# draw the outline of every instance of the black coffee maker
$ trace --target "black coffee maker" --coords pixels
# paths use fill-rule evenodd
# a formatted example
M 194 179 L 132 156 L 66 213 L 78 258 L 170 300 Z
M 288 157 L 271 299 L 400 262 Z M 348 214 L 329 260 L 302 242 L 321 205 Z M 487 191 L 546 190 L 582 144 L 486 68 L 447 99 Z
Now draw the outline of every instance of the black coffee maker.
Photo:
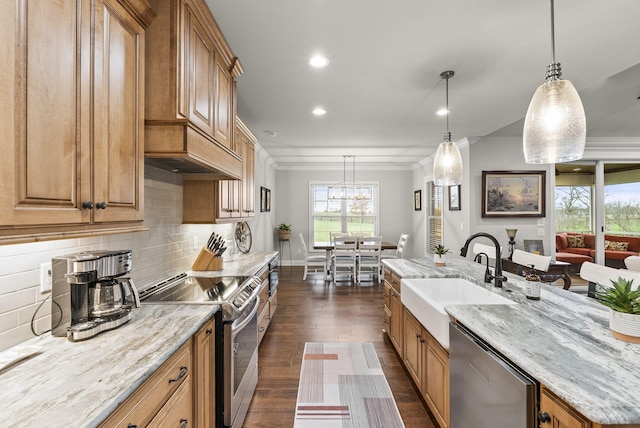
M 69 340 L 76 341 L 87 339 L 107 330 L 116 328 L 131 320 L 131 309 L 140 305 L 137 291 L 132 279 L 121 277 L 131 271 L 132 259 L 131 250 L 107 250 L 85 252 L 52 258 L 52 327 L 51 331 L 54 336 L 66 336 Z

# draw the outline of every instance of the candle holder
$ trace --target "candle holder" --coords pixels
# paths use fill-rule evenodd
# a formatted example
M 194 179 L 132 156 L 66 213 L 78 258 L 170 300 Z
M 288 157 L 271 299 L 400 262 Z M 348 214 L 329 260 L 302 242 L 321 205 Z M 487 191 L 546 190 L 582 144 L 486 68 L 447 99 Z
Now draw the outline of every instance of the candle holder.
M 507 234 L 509 239 L 508 246 L 509 244 L 509 260 L 512 260 L 513 254 L 515 247 L 515 239 L 517 231 L 517 229 L 506 229 Z

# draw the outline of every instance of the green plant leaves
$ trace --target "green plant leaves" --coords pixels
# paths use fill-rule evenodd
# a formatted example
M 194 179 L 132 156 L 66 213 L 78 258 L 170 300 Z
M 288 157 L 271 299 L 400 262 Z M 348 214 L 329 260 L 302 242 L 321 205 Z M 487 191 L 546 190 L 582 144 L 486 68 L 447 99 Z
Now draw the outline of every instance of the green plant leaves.
M 611 279 L 612 287 L 603 287 L 603 291 L 595 293 L 595 296 L 598 301 L 604 305 L 618 312 L 633 314 L 640 314 L 640 284 L 635 290 L 632 288 L 633 280 L 627 280 L 621 277 L 620 277 L 615 281 Z

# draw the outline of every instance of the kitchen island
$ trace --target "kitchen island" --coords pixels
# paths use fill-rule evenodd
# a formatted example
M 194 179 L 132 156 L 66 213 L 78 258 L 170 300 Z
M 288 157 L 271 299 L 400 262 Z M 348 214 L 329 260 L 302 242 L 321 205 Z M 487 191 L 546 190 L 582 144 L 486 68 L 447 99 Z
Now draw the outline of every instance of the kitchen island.
M 431 259 L 385 260 L 385 265 L 401 278 L 425 278 L 458 277 L 467 279 L 506 298 L 516 301 L 518 305 L 450 305 L 445 308 L 451 317 L 464 325 L 597 426 L 613 425 L 618 426 L 640 424 L 640 373 L 637 368 L 640 357 L 640 346 L 616 340 L 611 335 L 608 325 L 608 309 L 592 299 L 546 284 L 542 284 L 541 301 L 527 300 L 524 295 L 524 281 L 516 275 L 507 274 L 508 280 L 501 289 L 482 282 L 485 266 L 459 257 L 448 257 L 447 267 L 436 267 Z

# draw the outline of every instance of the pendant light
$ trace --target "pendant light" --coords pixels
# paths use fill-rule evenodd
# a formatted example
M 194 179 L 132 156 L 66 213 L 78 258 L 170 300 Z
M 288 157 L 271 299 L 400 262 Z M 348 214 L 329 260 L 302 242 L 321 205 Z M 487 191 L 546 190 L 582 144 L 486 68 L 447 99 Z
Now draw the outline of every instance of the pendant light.
M 449 131 L 449 114 L 448 91 L 448 79 L 454 76 L 454 71 L 445 71 L 440 74 L 441 79 L 445 79 L 446 85 L 446 113 L 447 131 L 444 136 L 444 140 L 439 146 L 436 152 L 433 165 L 433 180 L 435 185 L 440 186 L 448 186 L 461 184 L 462 180 L 462 158 L 459 150 L 456 144 L 451 141 L 451 134 Z
M 525 120 L 523 132 L 523 150 L 526 163 L 533 164 L 540 164 L 561 163 L 581 159 L 583 155 L 586 137 L 586 123 L 584 110 L 579 95 L 570 81 L 560 79 L 562 74 L 560 64 L 555 61 L 554 8 L 554 0 L 551 0 L 551 33 L 552 63 L 547 67 L 546 82 L 538 87 L 530 103 Z

